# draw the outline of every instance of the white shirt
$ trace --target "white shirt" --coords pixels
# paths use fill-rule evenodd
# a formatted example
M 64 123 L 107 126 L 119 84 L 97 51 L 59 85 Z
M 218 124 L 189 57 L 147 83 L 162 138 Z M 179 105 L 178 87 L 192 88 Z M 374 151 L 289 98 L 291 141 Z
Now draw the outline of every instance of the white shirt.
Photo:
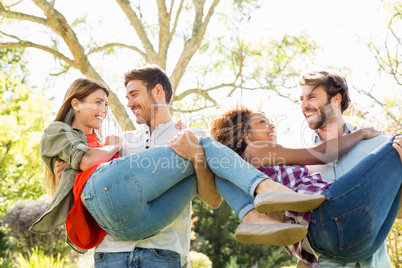
M 132 252 L 136 247 L 149 248 L 154 248 L 174 251 L 181 255 L 181 266 L 190 265 L 189 257 L 191 230 L 191 201 L 181 214 L 175 221 L 158 233 L 150 237 L 140 240 L 134 241 L 130 241 L 118 239 L 108 234 L 97 247 L 94 251 L 111 253 L 124 252 Z M 175 124 L 172 120 L 164 124 L 159 124 L 150 136 L 149 126 L 141 125 L 141 129 L 133 131 L 124 132 L 121 137 L 124 141 L 121 155 L 126 156 L 134 153 L 138 153 L 149 149 L 167 145 L 171 138 L 180 131 L 175 128 Z
M 332 181 L 340 177 L 346 173 L 367 156 L 387 140 L 385 136 L 381 135 L 371 139 L 363 140 L 341 157 L 333 162 L 322 165 L 318 165 L 308 166 L 310 173 L 320 172 L 324 180 L 328 181 Z M 383 268 L 391 268 L 392 266 L 390 258 L 387 253 L 386 242 L 384 241 L 382 245 L 373 255 L 373 256 L 363 261 L 359 262 L 359 267 L 366 268 L 380 267 Z M 356 267 L 356 263 L 343 263 L 341 266 L 337 263 L 323 257 L 319 258 L 319 264 L 323 267 Z M 354 127 L 350 124 L 346 123 L 344 135 L 346 135 L 354 131 Z M 315 134 L 314 141 L 315 144 L 321 144 L 322 142 L 319 137 Z

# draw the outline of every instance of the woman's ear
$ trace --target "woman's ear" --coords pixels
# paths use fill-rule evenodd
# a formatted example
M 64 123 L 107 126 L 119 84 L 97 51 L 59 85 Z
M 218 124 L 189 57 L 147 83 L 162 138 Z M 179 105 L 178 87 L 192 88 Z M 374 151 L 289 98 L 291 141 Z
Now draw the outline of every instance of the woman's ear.
M 76 111 L 79 111 L 79 100 L 75 98 L 71 100 L 71 104 L 72 108 Z
M 249 138 L 249 133 L 251 132 L 247 132 L 244 138 L 244 139 L 245 142 L 248 146 L 251 142 Z

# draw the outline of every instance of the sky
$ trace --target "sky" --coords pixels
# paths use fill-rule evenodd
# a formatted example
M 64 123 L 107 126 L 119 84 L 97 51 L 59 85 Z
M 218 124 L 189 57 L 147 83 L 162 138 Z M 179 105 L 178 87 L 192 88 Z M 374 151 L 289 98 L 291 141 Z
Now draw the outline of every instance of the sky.
M 372 54 L 364 43 L 370 40 L 383 40 L 386 27 L 383 7 L 381 1 L 363 0 L 340 0 L 336 1 L 320 0 L 275 0 L 265 2 L 261 9 L 257 10 L 251 19 L 246 36 L 250 41 L 262 35 L 276 36 L 281 37 L 284 33 L 296 35 L 304 33 L 312 37 L 322 49 L 317 55 L 317 66 L 333 65 L 335 69 L 345 67 L 352 70 L 352 75 L 347 77 L 349 84 L 361 88 L 367 88 L 376 83 L 374 91 L 376 96 L 381 97 L 385 94 L 401 94 L 401 89 L 389 86 L 393 82 L 378 78 L 377 71 L 377 65 Z M 279 98 L 269 98 L 261 100 L 261 95 L 257 93 L 255 98 L 250 98 L 245 102 L 249 106 L 262 101 L 263 110 L 277 120 L 278 142 L 290 146 L 300 146 L 303 142 L 297 138 L 303 135 L 313 135 L 307 126 L 298 106 Z M 363 106 L 372 102 L 351 91 L 352 102 L 357 103 Z M 296 88 L 294 97 L 299 98 L 300 91 Z M 303 73 L 312 70 L 304 70 Z
M 377 0 L 265 0 L 260 8 L 254 12 L 246 28 L 245 39 L 251 42 L 265 36 L 279 38 L 284 34 L 296 35 L 301 34 L 308 34 L 322 49 L 317 55 L 317 66 L 325 66 L 329 64 L 337 68 L 346 67 L 352 70 L 352 75 L 347 77 L 350 84 L 356 85 L 361 88 L 374 84 L 378 85 L 375 93 L 379 96 L 383 94 L 394 94 L 397 88 L 388 87 L 387 80 L 379 79 L 376 73 L 377 68 L 373 56 L 362 42 L 372 39 L 381 40 L 385 31 L 385 16 L 381 2 Z M 223 106 L 241 102 L 253 108 L 259 106 L 277 122 L 278 141 L 292 145 L 297 145 L 298 141 L 293 138 L 303 132 L 306 127 L 298 105 L 289 102 L 280 98 L 270 97 L 263 92 L 248 93 L 242 100 L 238 98 L 222 99 Z M 57 8 L 63 11 L 69 21 L 78 15 L 83 15 L 85 10 L 91 10 L 90 17 L 94 14 L 107 15 L 107 19 L 114 22 L 108 26 L 101 29 L 89 29 L 88 31 L 97 30 L 98 36 L 106 35 L 117 36 L 118 32 L 132 31 L 131 26 L 124 22 L 124 15 L 120 9 L 114 1 L 106 1 L 98 2 L 94 0 L 80 1 L 76 0 L 62 1 L 58 0 L 55 4 Z M 60 79 L 49 79 L 49 72 L 56 72 L 48 68 L 54 64 L 49 64 L 43 52 L 31 50 L 32 59 L 29 64 L 32 75 L 30 79 L 32 83 L 41 86 L 49 87 L 47 94 L 51 97 L 55 97 L 55 109 L 59 108 L 67 86 L 80 75 L 76 70 Z M 133 66 L 122 53 L 116 71 L 123 73 Z M 367 101 L 352 93 L 352 100 L 361 103 Z M 27 4 L 26 9 L 30 13 L 38 9 Z M 299 90 L 295 89 L 295 98 L 298 98 Z M 136 37 L 127 35 L 128 40 Z M 121 79 L 116 76 L 116 84 Z M 121 98 L 123 105 L 126 99 Z M 83 34 L 80 38 L 87 38 Z M 121 22 L 121 27 L 116 27 Z M 95 16 L 90 18 L 96 20 Z M 210 26 L 210 31 L 214 29 Z

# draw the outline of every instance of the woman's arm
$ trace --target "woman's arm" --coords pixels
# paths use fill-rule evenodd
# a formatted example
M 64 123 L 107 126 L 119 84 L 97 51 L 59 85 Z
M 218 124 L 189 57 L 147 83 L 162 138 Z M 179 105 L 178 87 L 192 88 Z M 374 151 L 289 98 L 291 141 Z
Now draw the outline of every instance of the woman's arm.
M 80 163 L 80 169 L 83 171 L 97 164 L 98 164 L 109 161 L 122 147 L 123 143 L 123 141 L 120 137 L 113 135 L 106 137 L 105 146 L 100 148 L 92 148 L 85 154 L 83 156 Z
M 98 164 L 109 161 L 120 149 L 120 147 L 115 145 L 113 146 L 107 146 L 99 148 L 91 148 L 87 153 L 83 155 L 79 166 L 80 170 L 84 171 L 89 168 L 97 164 Z
M 319 164 L 324 164 L 335 160 L 339 158 L 364 139 L 369 139 L 379 135 L 381 132 L 371 128 L 364 128 L 357 130 L 350 134 L 326 142 L 310 148 L 301 148 L 295 149 L 287 148 L 277 144 L 269 142 L 254 142 L 248 145 L 244 153 L 243 158 L 255 167 L 259 167 L 263 165 L 273 165 L 296 164 L 310 165 Z

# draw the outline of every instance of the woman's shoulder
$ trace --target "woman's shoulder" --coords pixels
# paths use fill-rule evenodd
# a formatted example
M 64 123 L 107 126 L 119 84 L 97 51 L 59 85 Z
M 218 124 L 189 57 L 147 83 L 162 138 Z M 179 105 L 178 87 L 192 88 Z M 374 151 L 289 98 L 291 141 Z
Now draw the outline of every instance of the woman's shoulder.
M 55 121 L 50 124 L 45 130 L 42 137 L 41 141 L 42 143 L 46 143 L 50 142 L 51 143 L 55 142 L 55 141 L 64 143 L 66 139 L 71 142 L 73 142 L 82 141 L 86 143 L 87 139 L 85 134 L 79 129 L 74 128 L 67 124 L 59 121 Z
M 67 124 L 63 122 L 59 121 L 54 121 L 45 129 L 45 133 L 65 132 L 76 132 L 81 133 L 83 132 L 79 129 L 74 128 Z
M 47 130 L 55 130 L 60 129 L 71 130 L 72 128 L 72 127 L 65 123 L 60 121 L 55 121 L 51 123 L 46 129 Z

